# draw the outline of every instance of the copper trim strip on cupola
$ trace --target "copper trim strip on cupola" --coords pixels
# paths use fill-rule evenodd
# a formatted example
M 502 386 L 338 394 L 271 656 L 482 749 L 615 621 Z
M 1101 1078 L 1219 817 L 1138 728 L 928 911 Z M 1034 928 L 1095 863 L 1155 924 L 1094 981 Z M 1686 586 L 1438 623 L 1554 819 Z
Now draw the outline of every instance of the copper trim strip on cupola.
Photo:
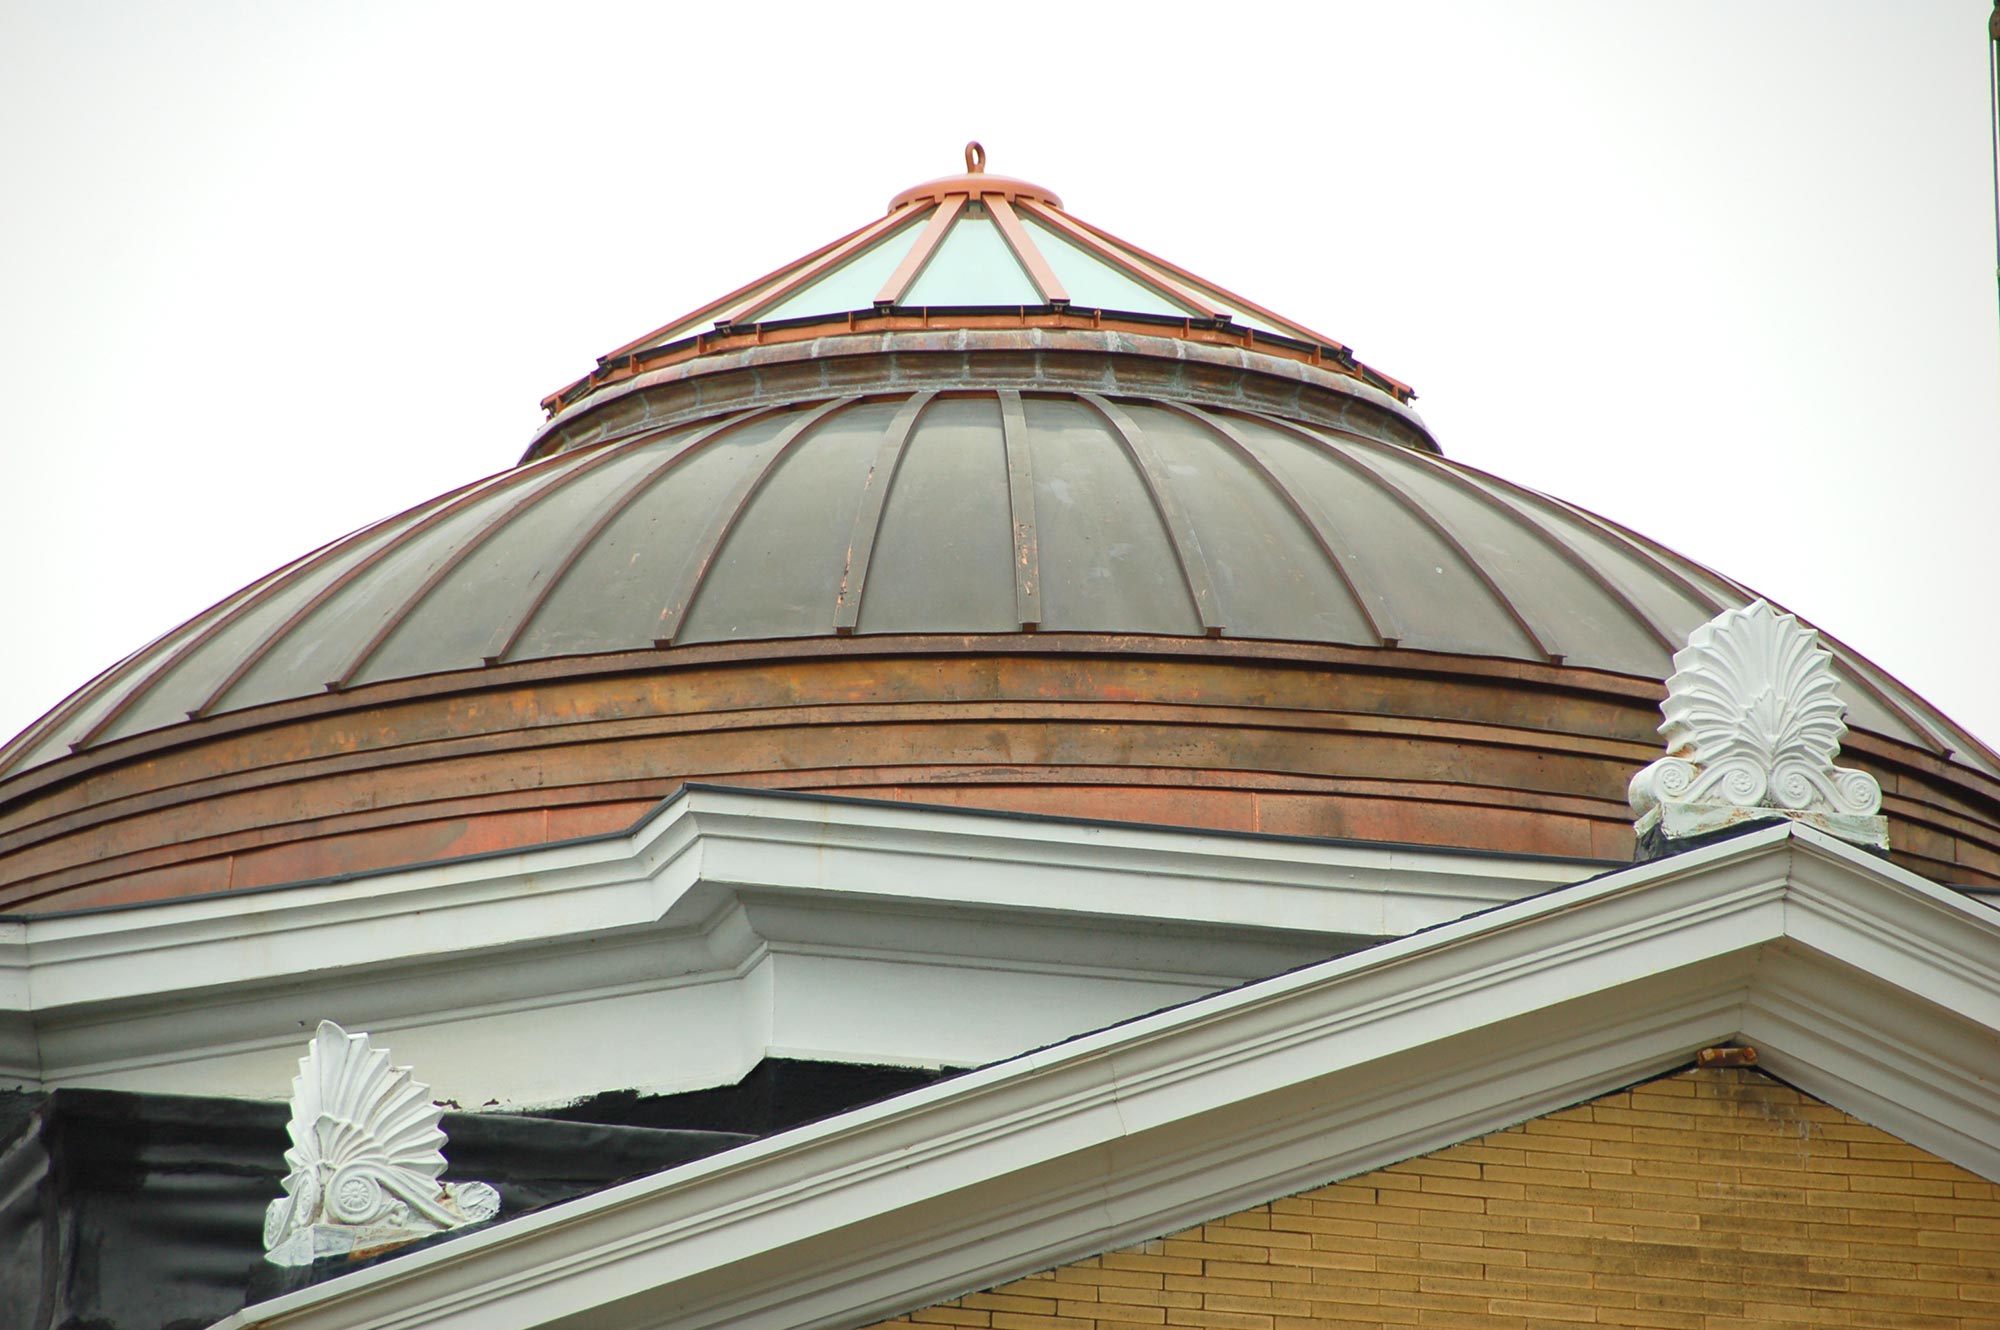
M 1101 242 L 1097 247 L 1102 252 L 1107 245 L 1112 253 L 1123 252 L 1128 263 L 1133 256 L 1189 283 L 1209 290 L 1238 309 L 1255 315 L 1303 340 L 1320 344 L 1342 355 L 1351 355 L 1348 347 L 1336 339 L 1328 337 L 1193 273 L 1141 247 L 1125 240 L 1081 218 L 1068 217 L 1069 221 Z M 1371 368 L 1370 373 L 1377 375 L 1393 386 L 1400 395 L 1409 396 L 1414 394 L 1409 387 Z
M 884 435 L 863 484 L 863 495 L 854 517 L 834 615 L 834 630 L 839 635 L 853 634 L 858 623 L 867 576 L 882 516 L 909 438 L 924 409 L 937 397 L 935 389 L 912 395 L 898 412 Z
M 1093 408 L 1110 426 L 1135 469 L 1169 538 L 1199 621 L 1208 637 L 1220 636 L 1227 630 L 1219 593 L 1193 527 L 1173 490 L 1167 473 L 1141 428 L 1128 414 L 1100 395 L 1080 392 L 1079 398 Z
M 1053 306 L 1067 305 L 1071 300 L 1069 295 L 1020 221 L 1013 208 L 1003 196 L 993 195 L 982 199 L 1014 255 L 1045 302 Z
M 1230 321 L 1234 312 L 1215 299 L 1201 294 L 1149 264 L 1131 257 L 1109 253 L 1095 237 L 1059 210 L 1047 208 L 1025 199 L 1021 203 L 1029 214 L 1075 241 L 1087 251 L 1111 260 L 1129 275 L 1183 306 L 1196 317 Z
M 766 407 L 736 414 L 698 430 L 646 472 L 630 481 L 623 490 L 604 497 L 580 536 L 571 542 L 559 562 L 510 627 L 496 632 L 482 658 L 489 667 L 505 661 L 551 595 L 606 528 L 659 481 L 714 440 L 758 418 L 778 413 L 782 407 Z
M 797 270 L 841 249 L 864 234 L 879 229 L 884 219 L 876 219 L 856 228 L 801 257 L 746 284 L 598 357 L 599 366 L 644 347 L 666 334 L 740 302 Z
M 760 291 L 715 319 L 717 326 L 754 321 L 754 316 L 762 313 L 814 283 L 843 260 L 886 238 L 894 232 L 914 223 L 916 215 L 891 214 L 853 234 L 835 250 L 816 263 L 794 268 L 791 276 L 773 288 Z M 666 327 L 672 329 L 688 322 L 686 317 Z
M 900 303 L 934 256 L 944 238 L 965 207 L 967 200 L 961 196 L 953 196 L 946 199 L 934 210 L 908 251 L 874 298 L 873 303 L 878 306 L 890 306 Z
M 1227 444 L 1293 514 L 1325 557 L 1332 571 L 1350 596 L 1363 621 L 1384 647 L 1397 647 L 1406 634 L 1387 597 L 1320 505 L 1309 493 L 1278 473 L 1279 467 L 1262 459 L 1232 423 L 1192 405 L 1162 401 L 1159 406 L 1195 421 Z
M 780 464 L 811 429 L 832 414 L 857 404 L 861 398 L 845 397 L 823 403 L 807 411 L 780 434 L 771 453 L 761 466 L 740 474 L 730 495 L 718 507 L 703 535 L 692 545 L 674 590 L 661 613 L 654 635 L 654 646 L 664 648 L 673 645 L 719 553 L 750 504 Z

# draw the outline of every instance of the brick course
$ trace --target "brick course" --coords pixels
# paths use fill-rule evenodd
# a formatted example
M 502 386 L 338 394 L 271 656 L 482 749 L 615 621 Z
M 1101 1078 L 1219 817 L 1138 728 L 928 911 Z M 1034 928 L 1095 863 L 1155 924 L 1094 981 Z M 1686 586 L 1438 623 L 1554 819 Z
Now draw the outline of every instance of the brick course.
M 2000 1187 L 1750 1069 L 1708 1068 L 1667 1076 L 1432 1154 L 884 1322 L 884 1326 L 949 1326 L 1007 1330 L 1355 1330 L 1369 1325 L 1525 1330 L 1581 1324 L 1673 1330 L 1828 1327 L 1892 1330 L 2000 1330 Z

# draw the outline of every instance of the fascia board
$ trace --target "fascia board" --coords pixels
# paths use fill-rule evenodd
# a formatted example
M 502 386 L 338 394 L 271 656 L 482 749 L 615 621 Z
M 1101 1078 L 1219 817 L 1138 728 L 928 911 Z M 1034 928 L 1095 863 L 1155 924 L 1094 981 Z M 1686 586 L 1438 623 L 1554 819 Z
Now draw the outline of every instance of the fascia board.
M 1880 974 L 1833 962 L 1817 949 L 1791 942 L 1766 951 L 1745 1011 L 1741 1037 L 1760 1049 L 1760 1063 L 1775 1075 L 1883 1129 L 1988 1178 L 2000 1178 L 2000 1097 L 1995 1094 L 1993 1069 L 2000 1064 L 2000 1020 L 1990 1008 L 1962 1012 L 1930 1002 Z
M 323 883 L 77 914 L 0 920 L 0 1011 L 33 1012 L 172 996 L 229 985 L 248 987 L 363 967 L 425 964 L 655 926 L 697 928 L 728 905 L 727 887 L 750 886 L 811 896 L 1096 916 L 1371 936 L 1407 931 L 1574 879 L 1592 865 L 1195 833 L 701 787 L 689 789 L 625 835 Z
M 1780 826 L 1527 901 L 1131 1023 L 513 1222 L 246 1311 L 226 1326 L 546 1326 L 554 1324 L 801 1327 L 851 1323 L 1152 1233 L 1294 1182 L 1305 1185 L 1512 1122 L 1675 1064 L 1700 1045 L 1750 1025 L 1765 960 L 1776 950 L 1814 966 L 1849 968 L 1787 938 L 1792 873 L 1807 833 Z M 1956 912 L 1963 927 L 1944 944 L 1972 969 L 1997 952 L 1992 913 L 1869 860 L 1806 843 L 1826 874 L 1873 880 L 1871 919 L 1904 922 L 1938 906 Z
M 1896 975 L 1903 991 L 1947 1009 L 1967 1014 L 1987 1025 L 2000 1026 L 2000 967 L 1992 950 L 1967 946 L 1969 939 L 2000 939 L 2000 912 L 1812 829 L 1801 826 L 1794 840 L 1786 933 L 1799 944 L 1816 948 L 1863 972 Z M 1885 913 L 1880 907 L 1880 883 L 1893 883 L 1900 894 L 1901 908 Z

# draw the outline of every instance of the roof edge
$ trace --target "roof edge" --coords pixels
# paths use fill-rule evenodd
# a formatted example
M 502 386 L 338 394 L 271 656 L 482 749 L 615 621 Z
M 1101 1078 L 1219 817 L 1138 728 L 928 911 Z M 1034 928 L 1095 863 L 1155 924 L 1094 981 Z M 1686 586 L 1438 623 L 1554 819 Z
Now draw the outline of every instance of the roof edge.
M 1747 1037 L 1773 1074 L 1991 1179 L 2000 1175 L 2000 1108 L 1983 1061 L 2000 1024 L 2000 980 L 1986 962 L 2000 942 L 2000 914 L 1807 829 L 1787 825 L 1611 875 L 1106 1030 L 459 1239 L 238 1313 L 217 1330 L 300 1330 L 390 1323 L 532 1329 L 586 1316 L 597 1326 L 828 1328 L 867 1322 L 1465 1140 L 1687 1063 L 1698 1048 Z

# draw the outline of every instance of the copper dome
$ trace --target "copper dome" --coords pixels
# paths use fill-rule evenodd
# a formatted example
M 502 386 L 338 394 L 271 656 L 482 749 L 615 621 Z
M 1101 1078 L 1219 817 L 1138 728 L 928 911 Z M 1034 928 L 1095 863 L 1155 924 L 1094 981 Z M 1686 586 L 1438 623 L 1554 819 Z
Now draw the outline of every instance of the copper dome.
M 0 752 L 0 904 L 76 905 L 260 885 L 614 828 L 685 780 L 714 780 L 1205 825 L 1612 857 L 1630 853 L 1623 781 L 1654 754 L 1660 682 L 1691 629 L 1753 593 L 1599 517 L 1442 459 L 1399 385 L 1308 330 L 1069 219 L 1049 192 L 972 172 L 900 194 L 887 218 L 606 357 L 597 372 L 549 399 L 554 416 L 522 465 L 390 518 L 279 570 L 115 666 Z M 1975 741 L 1852 651 L 1835 646 L 1858 756 L 1883 775 L 1903 857 L 1944 879 L 2000 880 L 2000 767 Z M 1078 308 L 1053 270 L 1022 251 L 1042 234 L 1100 236 L 1093 262 L 1184 310 Z M 1042 303 L 911 306 L 902 298 L 953 261 L 933 290 L 976 297 L 1006 255 Z M 836 307 L 888 269 L 879 303 Z M 1071 286 L 1087 282 L 1081 241 L 1063 260 Z

